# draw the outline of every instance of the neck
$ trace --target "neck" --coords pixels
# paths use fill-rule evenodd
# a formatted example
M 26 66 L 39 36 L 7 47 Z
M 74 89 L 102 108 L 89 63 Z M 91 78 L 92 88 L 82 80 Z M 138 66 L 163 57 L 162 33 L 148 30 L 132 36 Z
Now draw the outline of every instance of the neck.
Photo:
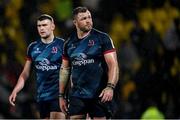
M 46 38 L 41 38 L 42 42 L 46 44 L 51 43 L 53 41 L 54 37 L 54 35 L 52 35 Z
M 89 34 L 91 30 L 87 32 L 81 31 L 77 31 L 77 35 L 79 39 L 81 39 L 87 36 L 88 34 L 89 36 Z

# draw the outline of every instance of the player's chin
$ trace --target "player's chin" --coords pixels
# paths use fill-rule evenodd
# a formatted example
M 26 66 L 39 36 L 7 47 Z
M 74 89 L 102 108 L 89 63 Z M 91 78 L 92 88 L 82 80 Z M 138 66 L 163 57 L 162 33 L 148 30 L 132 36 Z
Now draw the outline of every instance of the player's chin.
M 46 36 L 43 34 L 39 34 L 41 38 L 44 38 Z
M 41 35 L 40 34 L 41 38 L 45 39 L 49 37 L 46 35 Z
M 87 26 L 85 29 L 86 32 L 90 31 L 92 28 L 92 26 Z
M 92 29 L 92 25 L 88 25 L 90 26 L 87 26 L 87 29 L 91 30 Z

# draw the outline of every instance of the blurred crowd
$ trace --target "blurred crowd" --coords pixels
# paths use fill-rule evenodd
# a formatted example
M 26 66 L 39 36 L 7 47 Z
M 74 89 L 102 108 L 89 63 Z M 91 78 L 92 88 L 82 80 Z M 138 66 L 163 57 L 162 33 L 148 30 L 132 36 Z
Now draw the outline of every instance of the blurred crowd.
M 120 70 L 120 79 L 116 88 L 113 118 L 126 119 L 134 118 L 139 119 L 148 118 L 148 113 L 152 118 L 152 114 L 156 112 L 155 118 L 180 118 L 180 96 L 178 91 L 180 91 L 180 56 L 179 52 L 180 46 L 180 0 L 73 0 L 4 0 L 0 0 L 0 82 L 0 118 L 37 118 L 37 112 L 35 100 L 35 83 L 33 71 L 31 76 L 22 92 L 18 96 L 16 105 L 15 107 L 11 107 L 8 102 L 8 97 L 16 83 L 19 75 L 21 73 L 25 60 L 27 46 L 38 37 L 36 26 L 36 17 L 43 13 L 51 14 L 55 19 L 56 29 L 55 34 L 66 39 L 73 28 L 71 17 L 72 8 L 79 6 L 87 6 L 92 13 L 94 25 L 93 27 L 108 33 L 114 42 L 117 50 Z

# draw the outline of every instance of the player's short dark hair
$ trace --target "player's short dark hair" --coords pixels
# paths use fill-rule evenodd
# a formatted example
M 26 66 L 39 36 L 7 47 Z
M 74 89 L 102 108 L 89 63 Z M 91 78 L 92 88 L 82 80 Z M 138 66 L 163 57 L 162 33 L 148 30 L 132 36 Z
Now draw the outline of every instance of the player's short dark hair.
M 72 15 L 73 15 L 73 19 L 75 19 L 75 17 L 76 17 L 78 13 L 83 13 L 89 10 L 88 9 L 87 7 L 83 7 L 79 6 L 80 7 L 77 7 L 73 10 Z
M 47 19 L 48 19 L 53 22 L 54 21 L 52 16 L 51 16 L 47 14 L 43 14 L 39 16 L 37 20 L 41 21 Z

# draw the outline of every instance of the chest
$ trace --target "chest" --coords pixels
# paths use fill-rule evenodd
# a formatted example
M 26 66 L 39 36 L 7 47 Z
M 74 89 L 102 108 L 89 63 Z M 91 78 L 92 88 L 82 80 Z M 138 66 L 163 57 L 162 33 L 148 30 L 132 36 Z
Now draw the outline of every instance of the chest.
M 72 59 L 76 58 L 76 59 L 80 57 L 87 58 L 94 58 L 102 56 L 102 46 L 99 39 L 97 38 L 91 38 L 90 36 L 90 38 L 82 40 L 77 40 L 69 43 L 67 48 L 67 52 L 68 56 Z
M 56 44 L 47 44 L 49 45 L 43 44 L 38 44 L 36 45 L 32 48 L 32 49 L 30 53 L 31 57 L 33 60 L 33 61 L 38 62 L 36 61 L 41 61 L 45 59 L 49 60 L 50 61 L 56 61 L 60 59 L 62 55 L 62 47 L 61 49 L 60 45 Z

